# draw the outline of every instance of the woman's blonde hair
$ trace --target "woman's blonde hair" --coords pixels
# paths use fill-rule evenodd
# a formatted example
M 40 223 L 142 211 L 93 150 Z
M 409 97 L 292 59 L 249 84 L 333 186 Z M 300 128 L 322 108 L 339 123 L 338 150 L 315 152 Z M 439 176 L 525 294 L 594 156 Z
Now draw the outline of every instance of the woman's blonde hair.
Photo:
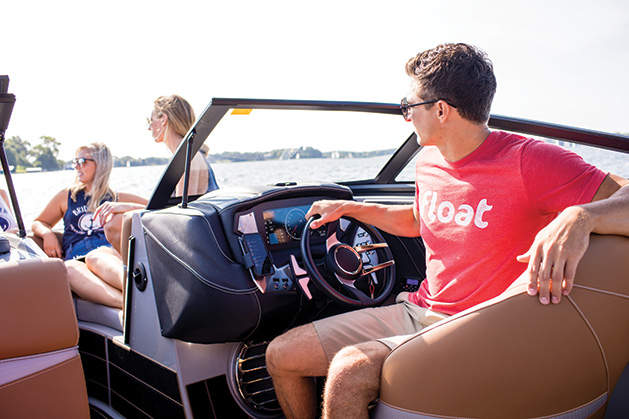
M 196 119 L 194 111 L 190 104 L 183 98 L 177 95 L 171 95 L 169 96 L 161 96 L 154 101 L 154 111 L 158 116 L 167 115 L 168 117 L 168 123 L 166 126 L 165 130 L 173 129 L 175 133 L 181 137 L 184 137 Z
M 87 150 L 96 165 L 93 181 L 89 192 L 86 192 L 86 196 L 89 197 L 88 210 L 93 213 L 98 207 L 103 199 L 108 196 L 115 200 L 115 192 L 110 188 L 109 183 L 110 176 L 113 166 L 113 158 L 109 149 L 104 143 L 96 142 L 78 148 L 77 153 L 82 150 Z M 86 185 L 76 178 L 74 183 L 70 188 L 72 201 L 76 201 L 76 196 L 79 191 L 85 189 Z

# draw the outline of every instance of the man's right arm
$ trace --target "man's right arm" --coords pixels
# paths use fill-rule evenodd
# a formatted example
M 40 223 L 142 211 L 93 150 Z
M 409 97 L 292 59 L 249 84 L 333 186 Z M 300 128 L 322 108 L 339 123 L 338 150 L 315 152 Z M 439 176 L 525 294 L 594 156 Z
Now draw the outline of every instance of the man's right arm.
M 353 201 L 333 200 L 322 200 L 314 203 L 306 215 L 307 219 L 317 214 L 321 217 L 311 224 L 311 229 L 316 229 L 322 225 L 339 219 L 344 216 L 350 217 L 365 223 L 370 224 L 382 230 L 394 235 L 408 237 L 416 237 L 420 235 L 419 218 L 417 213 L 413 205 L 386 205 L 371 203 L 365 203 Z

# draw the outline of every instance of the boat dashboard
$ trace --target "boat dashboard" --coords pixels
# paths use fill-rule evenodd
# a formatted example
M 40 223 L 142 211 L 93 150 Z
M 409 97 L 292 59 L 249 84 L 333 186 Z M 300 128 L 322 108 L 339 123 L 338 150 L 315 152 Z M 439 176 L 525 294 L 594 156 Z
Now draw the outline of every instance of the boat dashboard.
M 312 297 L 312 290 L 305 288 L 306 281 L 296 281 L 300 276 L 304 276 L 304 271 L 301 266 L 302 256 L 301 243 L 303 234 L 308 234 L 310 246 L 315 255 L 321 257 L 335 243 L 339 241 L 344 242 L 353 247 L 373 244 L 372 236 L 359 226 L 353 226 L 349 220 L 343 218 L 337 222 L 324 225 L 317 229 L 306 229 L 307 220 L 306 215 L 314 201 L 330 197 L 319 196 L 315 198 L 309 197 L 283 199 L 264 202 L 246 210 L 235 213 L 233 232 L 238 238 L 244 261 L 254 282 L 262 292 L 276 292 L 295 291 L 298 285 L 307 296 Z M 378 263 L 378 254 L 372 250 L 362 254 L 363 267 L 369 267 Z
M 192 202 L 185 208 L 178 206 L 147 212 L 142 215 L 142 223 L 145 234 L 149 268 L 153 278 L 161 325 L 165 335 L 191 342 L 207 343 L 207 336 L 212 336 L 212 341 L 240 340 L 252 330 L 259 330 L 278 326 L 293 314 L 308 301 L 329 301 L 327 287 L 343 301 L 363 305 L 380 303 L 378 296 L 391 293 L 392 283 L 397 291 L 403 290 L 409 280 L 419 284 L 419 275 L 402 273 L 404 277 L 396 277 L 396 263 L 387 242 L 375 228 L 344 218 L 315 229 L 309 228 L 306 216 L 312 204 L 318 200 L 353 199 L 351 189 L 335 184 L 299 184 L 288 186 L 268 186 L 245 190 L 220 189 L 207 194 Z M 201 334 L 202 328 L 189 328 L 188 316 L 198 324 L 201 317 L 211 332 Z M 184 289 L 188 297 L 184 306 L 172 295 L 177 295 Z M 241 324 L 237 330 L 218 326 L 221 318 L 232 325 Z M 417 252 L 404 248 L 394 252 L 403 256 Z M 182 334 L 177 323 L 187 330 Z

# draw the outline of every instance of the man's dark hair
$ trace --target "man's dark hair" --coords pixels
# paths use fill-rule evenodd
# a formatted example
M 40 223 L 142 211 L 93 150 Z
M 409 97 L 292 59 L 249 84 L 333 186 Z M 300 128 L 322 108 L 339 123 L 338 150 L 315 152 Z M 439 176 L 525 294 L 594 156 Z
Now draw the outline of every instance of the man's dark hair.
M 418 93 L 423 101 L 442 99 L 456 106 L 458 112 L 463 118 L 480 123 L 488 122 L 492 102 L 497 86 L 492 63 L 485 52 L 473 46 L 462 43 L 448 43 L 420 53 L 408 61 L 406 65 L 406 73 L 417 82 Z

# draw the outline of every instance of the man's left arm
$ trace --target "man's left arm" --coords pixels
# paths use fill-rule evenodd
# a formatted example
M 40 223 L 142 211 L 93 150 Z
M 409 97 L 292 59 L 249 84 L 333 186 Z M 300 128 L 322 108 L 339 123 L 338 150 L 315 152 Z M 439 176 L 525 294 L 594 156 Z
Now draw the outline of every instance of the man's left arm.
M 539 294 L 539 299 L 542 304 L 559 303 L 562 295 L 566 295 L 571 291 L 578 264 L 587 249 L 591 233 L 606 234 L 615 234 L 629 236 L 629 181 L 617 175 L 610 174 L 605 177 L 591 203 L 568 207 L 554 220 L 538 233 L 528 252 L 518 257 L 519 262 L 529 263 L 525 273 L 528 277 L 528 294 L 533 295 Z M 558 283 L 562 286 L 552 286 Z

